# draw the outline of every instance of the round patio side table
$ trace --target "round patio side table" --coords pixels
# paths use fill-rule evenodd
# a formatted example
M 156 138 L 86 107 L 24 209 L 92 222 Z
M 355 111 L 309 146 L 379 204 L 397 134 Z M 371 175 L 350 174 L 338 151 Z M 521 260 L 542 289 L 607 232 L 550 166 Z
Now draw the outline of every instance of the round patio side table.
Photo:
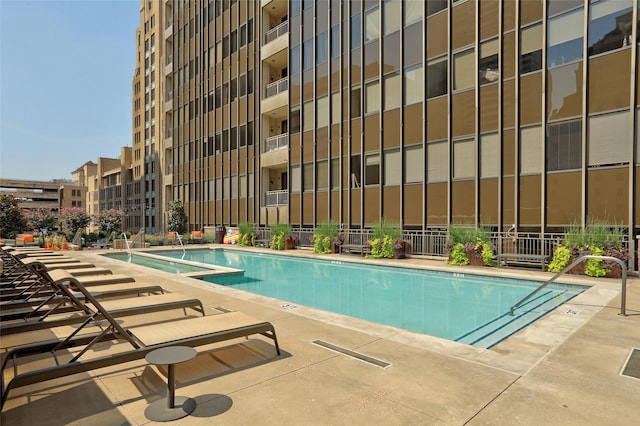
M 167 401 L 159 400 L 152 403 L 145 409 L 145 416 L 150 420 L 162 422 L 176 420 L 185 417 L 194 411 L 196 407 L 196 402 L 192 398 L 175 396 L 175 379 L 174 374 L 175 365 L 189 360 L 193 358 L 197 355 L 197 351 L 191 347 L 183 346 L 170 346 L 155 350 L 147 354 L 145 358 L 147 362 L 153 365 L 168 365 L 168 390 Z

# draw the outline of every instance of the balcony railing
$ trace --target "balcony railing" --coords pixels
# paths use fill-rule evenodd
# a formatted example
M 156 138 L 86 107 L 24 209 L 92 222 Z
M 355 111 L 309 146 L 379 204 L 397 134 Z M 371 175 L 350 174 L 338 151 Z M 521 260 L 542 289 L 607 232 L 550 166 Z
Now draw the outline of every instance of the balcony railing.
M 282 134 L 267 138 L 265 141 L 264 149 L 263 153 L 274 151 L 288 147 L 288 143 L 289 139 L 288 137 L 288 133 L 284 133 Z
M 269 84 L 266 88 L 266 97 L 270 97 L 282 92 L 287 91 L 288 89 L 288 77 L 286 77 L 279 80 Z
M 266 191 L 266 206 L 273 206 L 288 205 L 289 194 L 288 190 L 279 190 L 275 191 Z
M 265 44 L 266 44 L 287 33 L 288 31 L 288 21 L 286 21 L 275 27 L 266 32 L 265 37 Z

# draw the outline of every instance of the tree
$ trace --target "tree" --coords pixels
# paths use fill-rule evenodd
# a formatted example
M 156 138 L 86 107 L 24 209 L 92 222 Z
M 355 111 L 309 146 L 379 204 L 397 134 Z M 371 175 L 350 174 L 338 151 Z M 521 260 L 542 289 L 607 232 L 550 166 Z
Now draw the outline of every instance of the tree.
M 91 218 L 83 208 L 74 207 L 62 209 L 60 216 L 62 220 L 66 225 L 69 231 L 74 234 L 80 229 L 86 228 L 91 222 Z
M 18 206 L 19 201 L 12 195 L 0 195 L 0 237 L 5 238 L 15 238 L 16 235 L 26 229 L 27 225 L 27 222 L 22 211 Z
M 40 229 L 45 228 L 50 229 L 56 227 L 58 222 L 58 218 L 57 214 L 50 209 L 46 208 L 35 208 L 26 213 L 26 217 L 29 222 L 29 227 L 33 229 Z
M 98 227 L 100 231 L 110 234 L 115 231 L 116 232 L 120 232 L 124 219 L 126 215 L 124 211 L 120 209 L 107 209 L 109 210 L 104 210 L 93 216 L 93 223 Z
M 187 217 L 184 210 L 184 207 L 181 201 L 174 201 L 169 204 L 169 208 L 168 231 L 175 232 L 182 234 L 185 229 L 185 225 L 187 221 Z

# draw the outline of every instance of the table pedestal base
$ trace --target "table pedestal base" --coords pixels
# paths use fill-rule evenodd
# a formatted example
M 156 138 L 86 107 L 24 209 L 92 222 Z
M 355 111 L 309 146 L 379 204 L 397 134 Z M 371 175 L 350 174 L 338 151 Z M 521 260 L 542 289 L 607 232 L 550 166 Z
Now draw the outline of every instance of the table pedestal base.
M 149 405 L 145 410 L 145 415 L 147 419 L 160 422 L 176 420 L 185 417 L 194 411 L 197 405 L 194 399 L 186 397 L 176 396 L 175 399 L 175 408 L 169 408 L 166 399 L 157 400 Z

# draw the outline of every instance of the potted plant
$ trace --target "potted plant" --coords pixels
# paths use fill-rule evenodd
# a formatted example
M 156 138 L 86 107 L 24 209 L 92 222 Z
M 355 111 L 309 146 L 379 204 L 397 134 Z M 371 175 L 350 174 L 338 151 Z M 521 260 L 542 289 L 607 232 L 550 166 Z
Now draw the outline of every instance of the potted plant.
M 383 220 L 371 227 L 375 237 L 368 243 L 371 245 L 371 253 L 368 257 L 379 258 L 388 258 L 401 259 L 406 257 L 406 251 L 408 244 L 407 240 L 402 239 L 402 231 L 399 225 Z
M 240 236 L 238 242 L 238 246 L 253 246 L 255 237 L 254 225 L 247 223 L 243 223 L 238 225 Z
M 459 226 L 450 226 L 447 244 L 447 250 L 449 253 L 447 263 L 454 265 L 491 266 L 495 266 L 495 254 L 493 246 L 491 242 L 489 230 L 483 227 Z
M 338 253 L 340 249 L 340 245 L 344 239 L 340 236 L 339 225 L 330 222 L 319 225 L 316 229 L 312 238 L 314 246 L 314 252 L 319 254 Z
M 564 241 L 554 250 L 553 259 L 549 266 L 549 272 L 558 272 L 563 270 L 572 262 L 584 255 L 608 256 L 618 258 L 628 266 L 631 260 L 627 249 L 623 247 L 624 233 L 622 227 L 597 221 L 585 226 L 575 224 L 566 229 Z M 620 278 L 622 274 L 621 267 L 617 262 L 608 260 L 589 259 L 571 268 L 567 273 L 597 277 Z
M 278 250 L 295 249 L 296 238 L 293 234 L 291 226 L 287 224 L 276 224 L 271 226 L 271 236 L 272 234 L 271 244 L 270 248 Z

